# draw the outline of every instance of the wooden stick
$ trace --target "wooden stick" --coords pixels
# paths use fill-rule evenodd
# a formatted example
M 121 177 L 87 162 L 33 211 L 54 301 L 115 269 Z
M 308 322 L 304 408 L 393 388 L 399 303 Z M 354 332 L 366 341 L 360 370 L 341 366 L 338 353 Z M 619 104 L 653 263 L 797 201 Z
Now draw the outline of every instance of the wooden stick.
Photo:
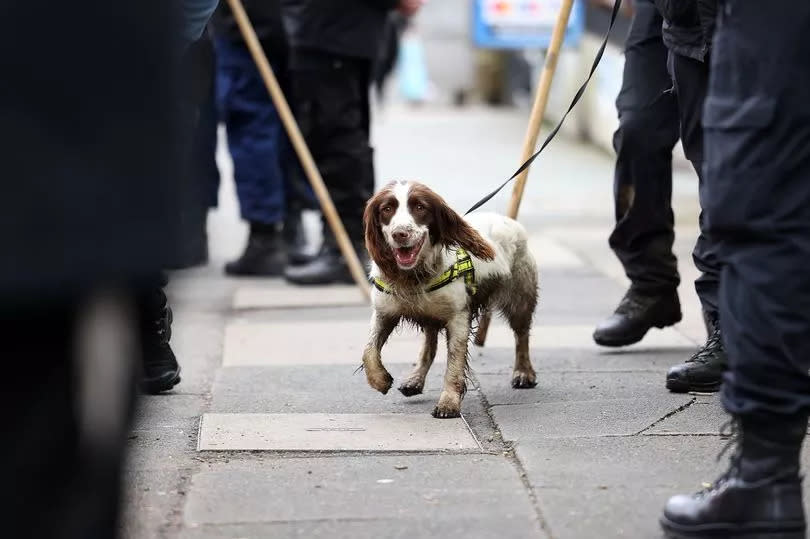
M 560 52 L 567 28 L 574 0 L 563 0 L 554 28 L 536 93 L 525 138 L 520 164 L 522 164 L 531 157 L 535 150 L 540 129 L 547 105 L 553 78 L 557 65 Z M 507 212 L 508 217 L 515 219 L 518 214 L 529 172 L 529 167 L 516 178 Z M 481 317 L 475 339 L 475 345 L 484 346 L 492 314 L 486 311 Z
M 339 247 L 354 280 L 357 284 L 366 300 L 370 300 L 370 288 L 367 275 L 357 255 L 301 132 L 258 39 L 253 26 L 246 13 L 241 0 L 227 0 L 247 46 L 268 90 L 288 135 L 317 198 L 324 216 L 336 238 Z

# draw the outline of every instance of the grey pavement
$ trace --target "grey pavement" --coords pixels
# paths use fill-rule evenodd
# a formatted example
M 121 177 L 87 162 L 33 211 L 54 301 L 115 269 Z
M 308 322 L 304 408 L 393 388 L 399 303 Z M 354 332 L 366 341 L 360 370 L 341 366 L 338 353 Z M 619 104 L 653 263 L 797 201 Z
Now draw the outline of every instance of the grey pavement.
M 541 298 L 533 332 L 532 357 L 540 381 L 534 390 L 514 390 L 510 387 L 511 337 L 503 326 L 494 325 L 486 347 L 472 350 L 472 382 L 459 420 L 437 421 L 429 415 L 439 394 L 445 359 L 441 350 L 423 395 L 408 399 L 394 391 L 383 397 L 369 388 L 358 369 L 370 311 L 351 287 L 304 290 L 287 287 L 280 280 L 226 279 L 221 265 L 241 249 L 246 227 L 239 223 L 228 158 L 220 148 L 219 160 L 224 177 L 220 206 L 209 218 L 212 261 L 207 267 L 173 274 L 170 294 L 175 316 L 173 344 L 183 368 L 183 382 L 169 394 L 143 398 L 130 439 L 126 476 L 124 536 L 131 538 L 425 538 L 455 536 L 474 538 L 565 538 L 660 537 L 655 519 L 668 495 L 697 489 L 720 470 L 714 459 L 725 442 L 717 433 L 725 418 L 714 396 L 668 394 L 663 386 L 666 367 L 688 358 L 704 335 L 691 280 L 695 275 L 689 254 L 696 232 L 696 180 L 689 170 L 678 170 L 674 192 L 685 319 L 678 327 L 652 333 L 642 343 L 622 350 L 599 350 L 589 337 L 595 323 L 613 309 L 627 284 L 606 243 L 612 216 L 612 158 L 575 140 L 559 138 L 535 165 L 521 213 L 540 264 Z M 374 134 L 379 181 L 415 177 L 432 185 L 461 211 L 515 170 L 526 120 L 522 111 L 477 109 L 406 109 L 394 107 L 378 113 Z M 414 363 L 419 344 L 417 335 L 403 330 L 382 355 L 394 378 L 401 380 Z M 502 212 L 509 192 L 496 198 L 487 208 Z

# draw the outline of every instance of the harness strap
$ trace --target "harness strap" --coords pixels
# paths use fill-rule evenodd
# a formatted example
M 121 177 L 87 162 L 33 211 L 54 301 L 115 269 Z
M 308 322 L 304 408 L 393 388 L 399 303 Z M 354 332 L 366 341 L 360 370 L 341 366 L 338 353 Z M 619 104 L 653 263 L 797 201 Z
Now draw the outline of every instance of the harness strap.
M 428 292 L 432 292 L 441 288 L 463 277 L 468 294 L 473 295 L 477 292 L 475 274 L 475 270 L 470 256 L 462 247 L 456 250 L 457 261 L 436 278 L 431 281 L 425 290 Z M 371 278 L 370 281 L 380 292 L 392 294 L 392 287 L 379 278 Z

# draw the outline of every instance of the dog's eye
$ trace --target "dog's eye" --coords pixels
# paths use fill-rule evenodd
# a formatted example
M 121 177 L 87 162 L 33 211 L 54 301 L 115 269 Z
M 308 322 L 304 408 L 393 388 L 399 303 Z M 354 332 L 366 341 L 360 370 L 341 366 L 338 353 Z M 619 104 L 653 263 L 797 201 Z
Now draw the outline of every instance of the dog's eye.
M 381 212 L 384 214 L 390 214 L 393 210 L 394 209 L 390 206 L 385 206 L 381 208 Z
M 417 205 L 416 203 L 415 209 L 420 212 L 425 210 L 425 206 L 423 204 L 419 203 Z

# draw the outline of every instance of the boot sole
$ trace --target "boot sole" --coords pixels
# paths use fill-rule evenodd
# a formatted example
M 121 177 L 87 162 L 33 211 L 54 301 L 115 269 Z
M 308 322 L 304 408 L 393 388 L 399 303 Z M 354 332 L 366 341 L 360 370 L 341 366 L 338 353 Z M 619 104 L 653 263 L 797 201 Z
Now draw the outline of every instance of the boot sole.
M 179 367 L 175 374 L 155 379 L 147 380 L 142 381 L 140 385 L 143 393 L 151 395 L 156 395 L 172 389 L 181 382 L 180 371 Z
M 742 525 L 736 525 L 729 523 L 721 523 L 691 526 L 685 526 L 676 524 L 665 517 L 661 517 L 659 522 L 667 538 L 672 539 L 805 539 L 806 524 L 802 522 L 784 523 L 776 529 L 773 523 L 753 522 Z
M 682 320 L 682 316 L 680 315 L 667 320 L 654 323 L 642 332 L 633 335 L 629 337 L 612 339 L 598 336 L 594 333 L 593 338 L 597 345 L 608 347 L 620 347 L 627 346 L 638 343 L 645 337 L 649 330 L 653 328 L 662 329 L 672 326 L 678 323 Z
M 286 266 L 275 267 L 259 269 L 245 269 L 230 267 L 227 264 L 224 268 L 225 275 L 232 277 L 282 277 L 284 274 Z
M 666 379 L 666 388 L 673 393 L 682 393 L 695 392 L 712 393 L 717 392 L 721 389 L 722 382 L 692 383 L 685 382 L 677 379 Z
M 315 279 L 297 278 L 294 276 L 290 276 L 285 274 L 283 278 L 290 284 L 298 286 L 334 285 L 339 284 L 355 284 L 354 279 L 349 275 L 338 276 L 336 279 Z

